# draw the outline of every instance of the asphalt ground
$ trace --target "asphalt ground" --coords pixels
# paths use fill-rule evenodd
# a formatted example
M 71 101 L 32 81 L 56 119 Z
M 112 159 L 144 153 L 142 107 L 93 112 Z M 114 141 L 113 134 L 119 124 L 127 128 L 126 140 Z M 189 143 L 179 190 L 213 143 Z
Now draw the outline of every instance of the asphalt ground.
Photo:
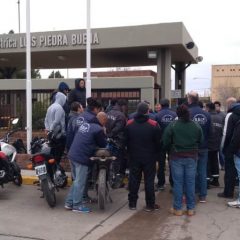
M 144 199 L 143 186 L 141 186 L 140 199 L 139 199 L 136 211 L 129 210 L 127 202 L 127 189 L 122 189 L 114 190 L 111 195 L 113 199 L 114 203 L 108 203 L 105 211 L 100 211 L 95 203 L 91 205 L 93 212 L 89 214 L 76 213 L 63 209 L 64 200 L 69 188 L 64 189 L 56 193 L 57 199 L 57 205 L 54 209 L 49 208 L 45 200 L 39 197 L 42 195 L 37 186 L 25 185 L 18 187 L 10 183 L 4 189 L 0 189 L 0 240 L 32 239 L 37 240 L 98 240 L 188 240 L 240 240 L 240 209 L 234 208 L 229 208 L 226 203 L 230 200 L 217 197 L 217 193 L 222 191 L 224 188 L 213 188 L 208 191 L 207 203 L 198 203 L 196 209 L 196 215 L 191 217 L 185 216 L 177 217 L 170 214 L 169 211 L 172 201 L 169 184 L 163 192 L 156 193 L 157 202 L 162 208 L 158 211 L 148 213 L 143 211 L 144 203 Z M 89 192 L 93 196 L 94 192 Z

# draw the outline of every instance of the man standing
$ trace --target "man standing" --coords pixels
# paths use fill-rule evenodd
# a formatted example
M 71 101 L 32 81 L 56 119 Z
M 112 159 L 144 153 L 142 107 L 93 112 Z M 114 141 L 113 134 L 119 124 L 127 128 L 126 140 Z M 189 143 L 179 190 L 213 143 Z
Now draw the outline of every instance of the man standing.
M 72 102 L 76 101 L 80 103 L 85 110 L 86 106 L 86 95 L 85 80 L 81 78 L 79 78 L 75 80 L 75 89 L 72 89 L 69 94 L 68 97 L 68 103 L 70 107 L 72 103 Z
M 219 176 L 219 171 L 218 156 L 218 152 L 220 148 L 223 130 L 224 122 L 224 118 L 219 114 L 215 111 L 215 107 L 214 103 L 210 103 L 212 102 L 206 104 L 206 111 L 210 113 L 211 119 L 211 127 L 208 142 L 208 165 L 207 170 L 208 174 L 208 187 L 210 187 L 210 185 L 217 187 L 219 186 L 219 180 L 218 182 Z
M 154 181 L 156 169 L 156 154 L 160 148 L 161 132 L 159 127 L 156 121 L 149 119 L 148 113 L 149 109 L 146 103 L 143 102 L 138 104 L 137 109 L 137 113 L 134 117 L 134 119 L 129 120 L 127 124 L 125 133 L 127 146 L 127 150 L 130 158 L 129 163 L 130 172 L 129 183 L 129 193 L 128 197 L 129 203 L 129 208 L 134 211 L 136 208 L 138 196 L 138 192 L 142 176 L 142 172 L 144 174 L 145 194 L 146 206 L 144 210 L 149 212 L 151 211 L 158 210 L 159 206 L 155 202 Z
M 191 118 L 193 121 L 198 123 L 201 127 L 203 132 L 204 140 L 199 149 L 198 156 L 196 178 L 196 190 L 199 194 L 199 201 L 200 203 L 204 203 L 206 202 L 207 190 L 207 172 L 208 150 L 208 139 L 210 131 L 211 123 L 211 119 L 209 113 L 205 112 L 199 105 L 199 98 L 198 93 L 192 91 L 187 95 L 188 100 L 188 104 Z
M 65 126 L 65 113 L 63 107 L 66 102 L 66 95 L 60 92 L 58 92 L 55 97 L 55 103 L 51 104 L 47 111 L 45 119 L 45 129 L 48 133 L 48 137 L 53 141 L 55 147 L 52 148 L 52 153 L 58 163 L 60 162 L 63 153 L 65 148 L 66 137 Z
M 112 139 L 116 143 L 117 147 L 113 146 L 112 153 L 113 151 L 113 155 L 117 157 L 117 159 L 114 163 L 113 168 L 114 166 L 114 173 L 116 174 L 116 178 L 113 187 L 116 188 L 120 187 L 122 184 L 123 179 L 125 175 L 126 167 L 126 165 L 124 157 L 124 129 L 126 125 L 126 120 L 127 120 L 123 111 L 124 106 L 127 104 L 124 100 L 118 100 L 116 99 L 111 101 L 112 107 L 112 108 L 107 114 L 107 118 L 108 118 L 106 126 L 107 137 Z
M 80 212 L 87 213 L 91 210 L 83 204 L 83 200 L 84 194 L 88 173 L 88 168 L 90 164 L 90 158 L 94 153 L 97 147 L 106 147 L 106 140 L 103 128 L 102 126 L 105 126 L 107 119 L 106 113 L 100 112 L 97 116 L 99 123 L 94 122 L 94 123 L 88 122 L 90 123 L 85 122 L 79 127 L 78 131 L 75 136 L 72 144 L 70 148 L 68 156 L 70 160 L 73 182 L 68 195 L 65 201 L 65 208 L 71 210 L 75 212 Z
M 166 128 L 172 121 L 176 119 L 177 115 L 174 111 L 170 110 L 169 107 L 170 101 L 167 99 L 161 99 L 160 101 L 161 109 L 157 115 L 156 116 L 156 120 L 158 123 L 163 133 Z M 166 150 L 162 149 L 161 148 L 160 154 L 157 158 L 158 162 L 157 179 L 158 177 L 157 190 L 161 191 L 164 190 L 165 180 L 165 172 L 166 154 Z M 169 177 L 169 180 L 172 186 L 172 178 L 170 177 L 171 175 Z M 171 170 L 170 173 L 171 174 Z
M 224 186 L 224 191 L 220 193 L 218 193 L 218 197 L 229 198 L 233 198 L 236 178 L 237 175 L 236 170 L 234 163 L 234 155 L 232 151 L 231 150 L 231 142 L 234 131 L 235 126 L 238 121 L 239 119 L 240 121 L 240 103 L 236 103 L 236 99 L 234 98 L 228 98 L 227 100 L 228 110 L 228 114 L 226 115 L 222 141 L 221 145 L 223 152 L 225 160 L 225 165 Z

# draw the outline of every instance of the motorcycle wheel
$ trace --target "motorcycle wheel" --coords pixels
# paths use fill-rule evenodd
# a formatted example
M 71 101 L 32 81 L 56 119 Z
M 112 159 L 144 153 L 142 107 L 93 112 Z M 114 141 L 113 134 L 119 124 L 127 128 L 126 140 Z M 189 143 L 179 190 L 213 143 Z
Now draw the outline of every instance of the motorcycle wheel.
M 50 179 L 49 177 L 47 178 L 42 180 L 41 182 L 41 186 L 43 193 L 44 197 L 45 197 L 48 204 L 51 208 L 55 207 L 56 203 L 56 199 L 55 190 L 53 184 Z
M 20 173 L 16 175 L 15 174 L 13 181 L 14 184 L 18 186 L 21 186 L 22 184 L 22 180 L 23 182 L 22 177 Z
M 22 184 L 22 183 L 23 179 L 22 181 L 21 170 L 19 166 L 18 166 L 16 162 L 14 162 L 13 165 L 14 172 L 13 183 L 18 186 L 21 186 Z
M 98 205 L 101 210 L 105 209 L 106 197 L 106 169 L 100 169 L 98 179 Z

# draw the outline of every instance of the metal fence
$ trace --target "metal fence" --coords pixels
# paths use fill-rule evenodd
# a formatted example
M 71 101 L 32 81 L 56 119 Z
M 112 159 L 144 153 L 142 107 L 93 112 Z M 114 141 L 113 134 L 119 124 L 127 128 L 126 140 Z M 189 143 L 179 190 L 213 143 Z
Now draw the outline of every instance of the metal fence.
M 0 93 L 0 129 L 4 129 L 9 128 L 11 119 L 18 117 L 20 119 L 19 124 L 20 128 L 24 129 L 26 125 L 26 92 L 22 90 L 15 91 L 9 90 L 2 90 Z M 105 108 L 109 105 L 110 101 L 114 98 L 121 99 L 125 99 L 128 103 L 128 112 L 130 113 L 135 111 L 137 105 L 141 98 L 140 89 L 93 89 L 92 92 L 92 97 L 96 99 L 100 100 Z M 47 109 L 50 105 L 50 97 L 53 90 L 33 90 L 32 95 L 32 121 L 33 129 L 40 129 L 44 128 L 44 120 L 46 113 Z

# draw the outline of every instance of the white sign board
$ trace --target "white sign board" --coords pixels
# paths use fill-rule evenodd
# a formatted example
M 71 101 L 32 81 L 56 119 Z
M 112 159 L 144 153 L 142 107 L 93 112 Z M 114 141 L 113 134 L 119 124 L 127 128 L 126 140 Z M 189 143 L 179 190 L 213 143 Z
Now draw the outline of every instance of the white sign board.
M 174 99 L 181 98 L 181 90 L 179 89 L 175 90 L 171 90 L 171 98 Z

